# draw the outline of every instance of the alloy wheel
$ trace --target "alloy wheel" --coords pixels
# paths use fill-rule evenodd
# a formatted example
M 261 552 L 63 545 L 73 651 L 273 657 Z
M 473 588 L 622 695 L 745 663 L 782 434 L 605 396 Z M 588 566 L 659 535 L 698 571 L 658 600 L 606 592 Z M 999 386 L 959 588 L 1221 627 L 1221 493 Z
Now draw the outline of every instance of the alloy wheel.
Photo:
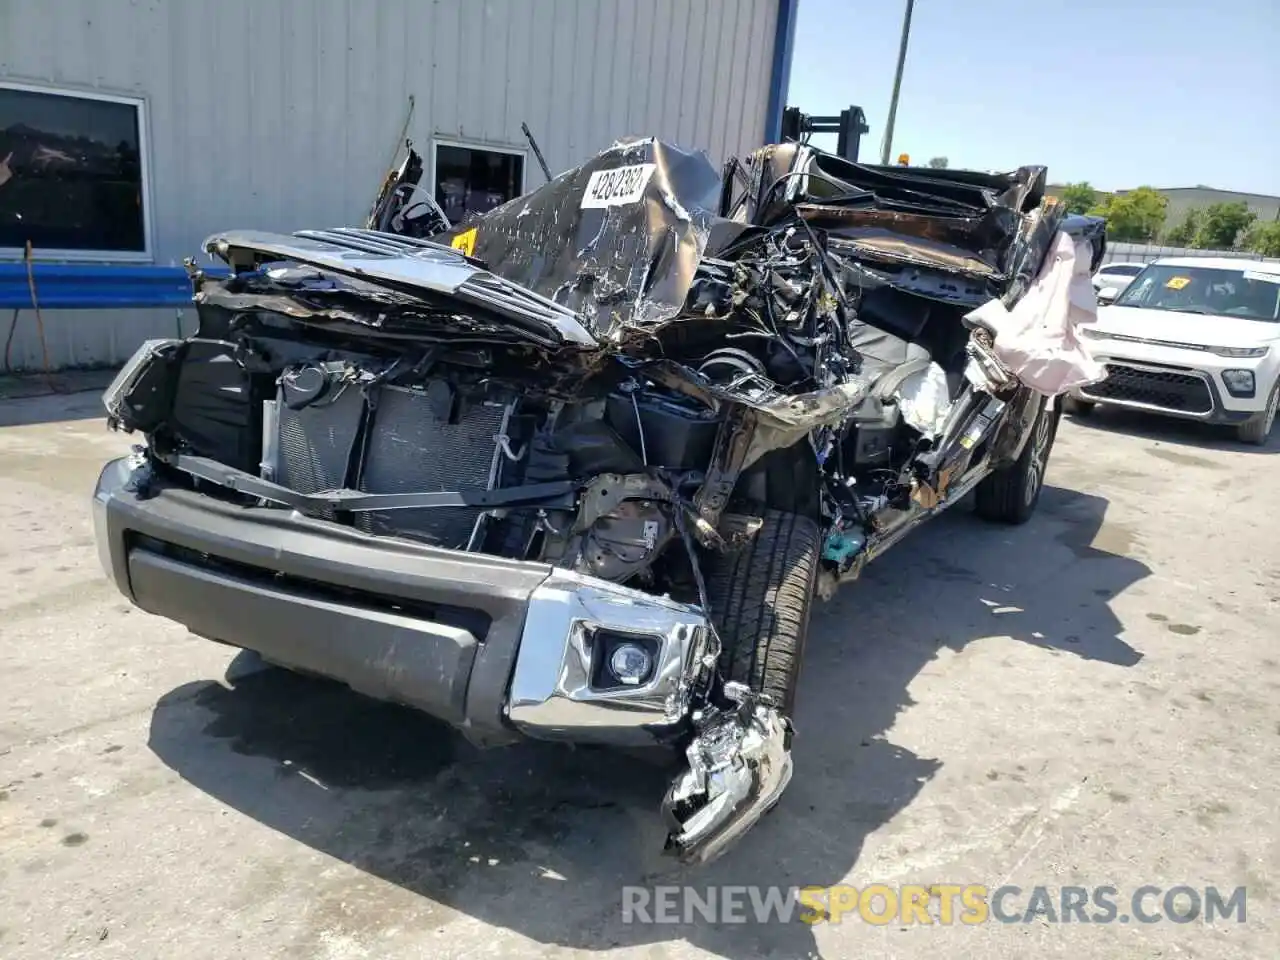
M 1031 441 L 1031 448 L 1024 487 L 1024 503 L 1030 505 L 1034 500 L 1043 482 L 1046 464 L 1049 441 L 1052 429 L 1052 417 L 1046 410 L 1039 415 Z

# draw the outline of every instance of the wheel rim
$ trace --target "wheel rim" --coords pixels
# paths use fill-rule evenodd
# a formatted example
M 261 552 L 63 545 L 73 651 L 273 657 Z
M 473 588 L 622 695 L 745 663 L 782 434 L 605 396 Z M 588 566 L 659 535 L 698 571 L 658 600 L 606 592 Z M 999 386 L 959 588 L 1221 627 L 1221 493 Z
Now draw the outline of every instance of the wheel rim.
M 1277 411 L 1277 407 L 1280 406 L 1280 384 L 1272 392 L 1268 402 L 1263 422 L 1263 433 L 1264 437 L 1268 435 L 1272 429 Z
M 1031 447 L 1024 490 L 1024 503 L 1030 505 L 1038 493 L 1043 481 L 1047 457 L 1048 442 L 1051 432 L 1051 417 L 1042 412 L 1037 422 L 1031 441 Z

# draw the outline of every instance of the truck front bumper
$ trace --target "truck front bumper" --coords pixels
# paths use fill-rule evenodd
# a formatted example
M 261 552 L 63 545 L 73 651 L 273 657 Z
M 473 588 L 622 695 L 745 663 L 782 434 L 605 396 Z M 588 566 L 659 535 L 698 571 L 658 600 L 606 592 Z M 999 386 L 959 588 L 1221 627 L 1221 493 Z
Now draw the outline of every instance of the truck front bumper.
M 488 746 L 525 736 L 625 746 L 663 744 L 682 747 L 689 766 L 674 780 L 663 804 L 669 827 L 667 849 L 687 863 L 714 858 L 775 804 L 791 778 L 790 725 L 770 703 L 736 683 L 713 689 L 719 643 L 699 608 L 542 564 L 440 549 L 363 532 L 282 509 L 234 505 L 160 480 L 142 455 L 108 462 L 92 498 L 96 540 L 102 565 L 124 595 L 145 611 L 177 621 L 201 636 L 251 650 L 280 665 L 336 679 L 367 695 L 420 709 L 460 729 L 473 741 Z M 609 672 L 612 656 L 623 643 L 647 651 L 649 668 L 625 683 Z
M 453 551 L 382 537 L 281 509 L 238 506 L 160 482 L 142 458 L 123 458 L 106 464 L 92 501 L 96 538 L 102 565 L 121 591 L 141 609 L 181 623 L 198 635 L 258 652 L 270 662 L 339 680 L 364 694 L 417 708 L 457 727 L 478 743 L 491 745 L 524 736 L 639 746 L 675 738 L 687 722 L 695 677 L 707 672 L 709 633 L 700 609 L 545 565 Z M 639 683 L 615 682 L 599 658 L 622 641 L 646 649 L 653 665 Z

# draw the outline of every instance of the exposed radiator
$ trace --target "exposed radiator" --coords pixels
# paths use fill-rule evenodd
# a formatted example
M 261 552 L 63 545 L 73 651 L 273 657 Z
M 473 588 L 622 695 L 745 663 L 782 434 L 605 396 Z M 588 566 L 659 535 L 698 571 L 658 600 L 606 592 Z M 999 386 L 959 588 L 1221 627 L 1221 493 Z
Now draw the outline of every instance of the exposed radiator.
M 438 419 L 428 398 L 421 392 L 386 386 L 380 389 L 373 430 L 368 440 L 359 488 L 370 493 L 435 492 L 494 487 L 502 457 L 494 437 L 502 431 L 508 408 L 496 403 L 465 404 L 456 424 Z M 359 429 L 363 403 L 362 390 L 350 386 L 335 401 L 292 410 L 279 406 L 279 458 L 282 484 L 305 493 L 343 486 L 350 449 Z M 356 526 L 374 534 L 408 536 L 452 549 L 467 548 L 483 511 L 479 508 L 440 508 L 355 513 Z
M 456 425 L 437 419 L 427 398 L 422 393 L 389 387 L 382 391 L 364 470 L 362 489 L 376 493 L 452 491 L 468 487 L 491 488 L 501 454 L 494 439 L 503 426 L 506 408 L 498 404 L 482 403 L 465 407 Z M 442 508 L 438 509 L 371 512 L 358 515 L 358 525 L 372 533 L 399 533 L 453 548 L 466 547 L 482 511 L 478 508 Z
M 283 393 L 278 403 L 278 482 L 301 493 L 309 494 L 343 486 L 350 449 L 359 429 L 363 406 L 361 390 L 349 387 L 333 398 L 327 396 L 317 403 L 298 410 L 288 409 L 283 402 Z M 314 515 L 328 519 L 334 517 L 332 508 L 319 508 Z

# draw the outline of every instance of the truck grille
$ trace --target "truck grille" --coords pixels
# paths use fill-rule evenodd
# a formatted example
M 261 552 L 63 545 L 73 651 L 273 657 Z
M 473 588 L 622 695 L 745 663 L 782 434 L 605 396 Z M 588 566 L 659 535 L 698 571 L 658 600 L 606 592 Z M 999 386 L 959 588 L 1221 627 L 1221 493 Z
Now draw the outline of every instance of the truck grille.
M 1173 370 L 1140 368 L 1117 364 L 1106 364 L 1106 379 L 1082 389 L 1081 393 L 1090 399 L 1123 403 L 1135 403 L 1187 414 L 1207 414 L 1213 410 L 1213 400 L 1208 385 L 1201 376 Z
M 497 449 L 495 437 L 501 430 L 508 408 L 494 403 L 465 404 L 455 424 L 437 418 L 427 397 L 420 392 L 393 387 L 381 388 L 372 434 L 368 439 L 359 489 L 372 493 L 439 492 L 493 487 Z M 349 454 L 362 421 L 363 397 L 359 389 L 349 388 L 330 404 L 322 403 L 294 411 L 281 406 L 279 433 L 281 482 L 305 494 L 343 486 Z M 477 507 L 357 512 L 355 525 L 373 534 L 408 536 L 448 548 L 466 548 L 483 510 Z M 332 511 L 326 508 L 316 514 L 332 520 Z

